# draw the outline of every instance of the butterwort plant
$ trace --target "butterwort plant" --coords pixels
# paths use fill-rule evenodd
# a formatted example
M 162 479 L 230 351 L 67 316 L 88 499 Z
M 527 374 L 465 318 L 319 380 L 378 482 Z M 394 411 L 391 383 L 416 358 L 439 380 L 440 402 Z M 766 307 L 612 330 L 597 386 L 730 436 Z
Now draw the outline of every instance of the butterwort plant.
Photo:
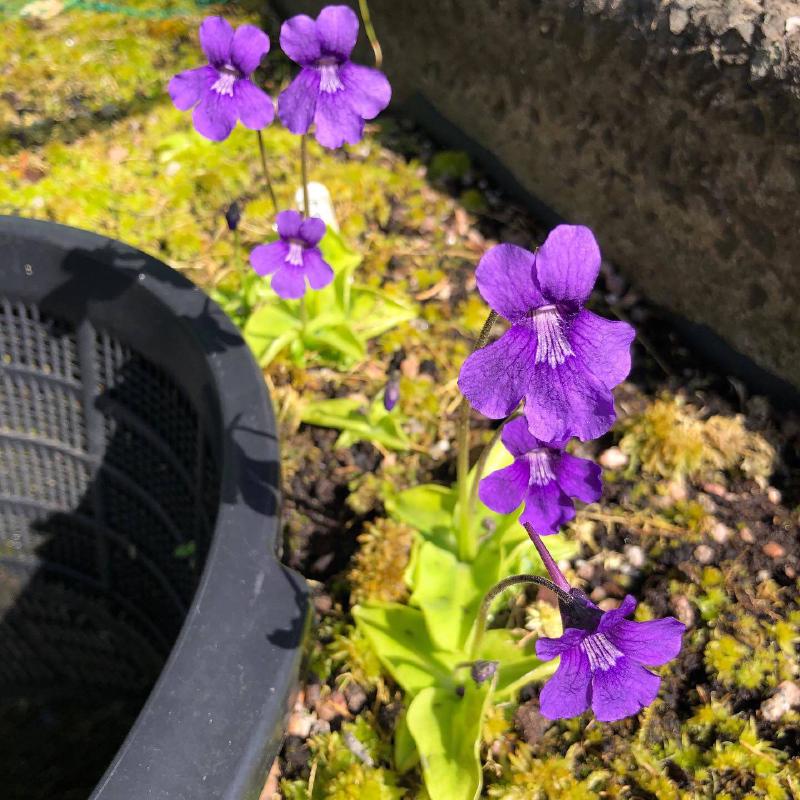
M 540 698 L 541 714 L 552 719 L 575 717 L 590 710 L 601 723 L 634 715 L 655 700 L 661 680 L 652 670 L 679 655 L 684 625 L 672 618 L 639 622 L 628 619 L 637 606 L 631 595 L 616 610 L 603 611 L 567 582 L 553 554 L 569 555 L 569 541 L 557 533 L 576 515 L 575 504 L 599 501 L 602 491 L 600 466 L 567 450 L 572 439 L 588 441 L 607 432 L 616 418 L 612 390 L 629 374 L 634 330 L 629 324 L 605 319 L 585 308 L 601 267 L 600 249 L 592 232 L 584 226 L 560 225 L 535 253 L 507 243 L 489 249 L 477 267 L 477 288 L 492 309 L 472 351 L 460 370 L 459 383 L 463 396 L 458 424 L 457 481 L 455 487 L 420 486 L 386 499 L 389 513 L 418 531 L 407 577 L 411 594 L 408 606 L 372 603 L 354 609 L 357 622 L 387 668 L 407 693 L 407 731 L 419 754 L 428 792 L 433 800 L 472 800 L 480 795 L 482 775 L 478 757 L 481 721 L 487 702 L 507 699 L 520 684 L 544 680 Z M 504 629 L 487 629 L 493 600 L 505 589 L 524 582 L 547 586 L 558 595 L 564 628 L 560 637 L 538 639 L 533 656 Z M 469 464 L 471 408 L 502 423 L 474 466 Z M 492 343 L 492 328 L 500 317 L 508 323 L 505 332 Z M 423 662 L 430 675 L 423 680 L 417 670 Z M 530 544 L 539 560 L 531 560 Z

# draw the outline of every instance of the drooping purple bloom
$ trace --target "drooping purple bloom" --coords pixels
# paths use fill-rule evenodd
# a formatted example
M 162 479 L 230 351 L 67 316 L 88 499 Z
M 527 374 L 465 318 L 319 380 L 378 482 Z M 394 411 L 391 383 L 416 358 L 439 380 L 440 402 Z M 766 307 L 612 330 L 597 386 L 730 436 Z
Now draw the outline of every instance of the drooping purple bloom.
M 312 289 L 321 289 L 333 281 L 334 273 L 329 264 L 323 260 L 318 244 L 326 230 L 324 222 L 316 217 L 303 218 L 297 211 L 287 210 L 277 214 L 278 241 L 258 246 L 251 252 L 250 260 L 255 272 L 262 276 L 273 274 L 271 285 L 274 291 L 284 299 L 295 299 L 303 296 L 306 290 L 306 279 Z
M 306 134 L 313 122 L 317 141 L 326 148 L 337 148 L 345 143 L 354 144 L 362 139 L 365 120 L 373 119 L 389 104 L 392 87 L 380 71 L 351 63 L 349 56 L 357 40 L 359 22 L 355 12 L 346 6 L 329 6 L 322 9 L 315 21 L 305 15 L 294 16 L 282 24 L 280 38 L 281 47 L 287 56 L 302 67 L 290 86 L 278 97 L 278 113 L 282 123 L 294 134 Z
M 194 107 L 193 120 L 196 131 L 212 141 L 222 141 L 230 135 L 238 119 L 248 129 L 259 130 L 273 122 L 274 106 L 271 98 L 249 79 L 268 50 L 270 45 L 268 35 L 253 25 L 243 25 L 234 30 L 224 18 L 214 16 L 206 18 L 200 26 L 199 35 L 201 45 L 209 63 L 205 66 L 179 73 L 171 79 L 168 90 L 175 106 L 182 111 Z
M 531 524 L 534 530 L 541 535 L 557 533 L 558 528 L 576 516 L 572 497 L 588 503 L 600 499 L 602 488 L 600 467 L 592 461 L 571 455 L 557 445 L 542 442 L 532 435 L 524 418 L 516 418 L 505 424 L 501 436 L 502 442 L 514 457 L 514 462 L 509 466 L 494 472 L 482 479 L 479 485 L 479 497 L 487 507 L 501 514 L 512 513 L 523 501 L 526 505 L 519 522 Z
M 564 632 L 559 638 L 539 638 L 536 643 L 536 652 L 541 659 L 548 660 L 560 656 L 560 663 L 555 673 L 544 686 L 540 695 L 540 711 L 546 717 L 552 719 L 576 717 L 591 707 L 597 719 L 606 722 L 618 720 L 637 713 L 656 699 L 661 679 L 644 667 L 664 664 L 679 654 L 685 626 L 673 617 L 644 622 L 635 622 L 624 619 L 636 609 L 637 601 L 629 594 L 617 609 L 603 613 L 577 589 L 570 592 L 575 601 L 574 605 L 561 604 Z
M 462 365 L 458 386 L 477 411 L 496 420 L 509 415 L 524 397 L 525 413 L 531 433 L 543 442 L 564 441 L 574 435 L 585 441 L 598 437 L 609 429 L 616 418 L 611 390 L 626 377 L 630 369 L 630 346 L 636 332 L 625 322 L 610 322 L 584 308 L 600 269 L 600 252 L 592 232 L 587 227 L 563 225 L 554 228 L 536 254 L 508 243 L 495 246 L 481 258 L 476 274 L 479 291 L 490 306 L 512 324 L 499 340 L 473 353 Z

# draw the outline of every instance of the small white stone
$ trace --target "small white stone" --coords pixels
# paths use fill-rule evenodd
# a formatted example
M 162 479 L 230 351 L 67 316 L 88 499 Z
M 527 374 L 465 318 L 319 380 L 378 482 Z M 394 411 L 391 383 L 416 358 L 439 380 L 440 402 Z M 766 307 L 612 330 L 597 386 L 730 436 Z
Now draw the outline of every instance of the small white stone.
M 786 680 L 779 684 L 775 692 L 772 696 L 762 703 L 761 708 L 761 713 L 764 719 L 771 722 L 776 722 L 792 709 L 800 705 L 800 687 L 796 682 Z
M 709 564 L 714 558 L 714 550 L 709 546 L 705 544 L 700 544 L 694 551 L 694 556 L 700 564 Z
M 625 547 L 625 555 L 630 565 L 636 569 L 640 569 L 644 566 L 645 560 L 645 554 L 642 548 L 637 545 L 629 545 Z
M 785 31 L 787 36 L 789 36 L 796 32 L 800 29 L 800 16 L 792 16 L 787 18 L 785 25 Z
M 772 503 L 777 505 L 781 503 L 782 497 L 781 492 L 776 488 L 770 485 L 766 492 L 768 500 Z
M 733 531 L 728 526 L 721 522 L 717 522 L 711 529 L 711 536 L 717 543 L 722 544 L 728 541 Z
M 625 467 L 628 463 L 629 459 L 627 454 L 622 451 L 619 447 L 612 447 L 602 452 L 598 460 L 601 466 L 607 469 L 620 469 Z

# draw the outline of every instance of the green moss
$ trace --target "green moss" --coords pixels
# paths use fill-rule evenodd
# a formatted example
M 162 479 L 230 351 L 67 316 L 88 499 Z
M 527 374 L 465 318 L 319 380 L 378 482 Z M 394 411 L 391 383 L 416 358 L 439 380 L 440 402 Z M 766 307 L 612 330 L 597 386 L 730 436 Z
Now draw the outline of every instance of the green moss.
M 373 740 L 373 734 L 363 724 L 344 724 L 342 731 L 314 737 L 309 741 L 312 754 L 310 777 L 307 781 L 283 781 L 281 787 L 284 797 L 294 800 L 399 800 L 405 792 L 397 786 L 397 778 L 389 769 L 376 765 L 377 759 L 385 755 L 385 749 Z

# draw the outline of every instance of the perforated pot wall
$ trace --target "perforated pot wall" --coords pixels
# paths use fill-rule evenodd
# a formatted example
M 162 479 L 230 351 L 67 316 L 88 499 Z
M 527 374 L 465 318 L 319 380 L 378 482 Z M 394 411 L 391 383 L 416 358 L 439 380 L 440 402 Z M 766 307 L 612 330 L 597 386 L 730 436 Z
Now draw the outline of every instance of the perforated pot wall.
M 203 293 L 165 265 L 111 240 L 48 223 L 0 217 L 0 567 L 0 772 L 4 777 L 4 797 L 86 798 L 99 778 L 94 798 L 256 798 L 282 734 L 283 716 L 295 676 L 306 615 L 305 584 L 277 562 L 278 452 L 273 419 L 263 380 L 235 328 Z

